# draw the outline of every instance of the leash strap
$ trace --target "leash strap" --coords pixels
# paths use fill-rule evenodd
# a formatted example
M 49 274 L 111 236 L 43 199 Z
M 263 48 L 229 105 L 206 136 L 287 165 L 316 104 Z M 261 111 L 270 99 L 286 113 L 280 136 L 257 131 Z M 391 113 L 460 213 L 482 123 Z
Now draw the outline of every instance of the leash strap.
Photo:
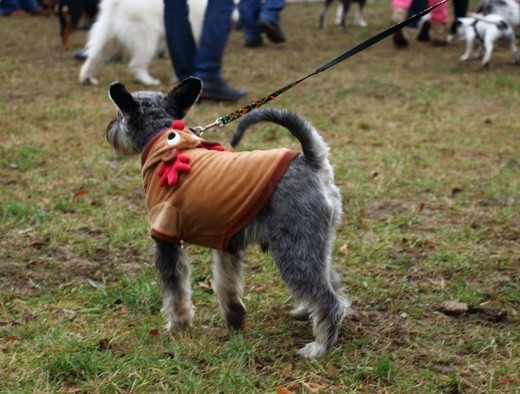
M 204 127 L 196 127 L 195 130 L 200 136 L 207 129 L 215 127 L 221 127 L 233 121 L 271 101 L 283 93 L 307 79 L 324 71 L 368 48 L 399 30 L 408 24 L 419 19 L 441 5 L 450 0 L 443 0 L 438 3 L 410 17 L 404 21 L 389 28 L 375 35 L 343 53 L 334 59 L 323 65 L 311 73 L 274 92 L 237 110 L 219 118 L 214 122 Z

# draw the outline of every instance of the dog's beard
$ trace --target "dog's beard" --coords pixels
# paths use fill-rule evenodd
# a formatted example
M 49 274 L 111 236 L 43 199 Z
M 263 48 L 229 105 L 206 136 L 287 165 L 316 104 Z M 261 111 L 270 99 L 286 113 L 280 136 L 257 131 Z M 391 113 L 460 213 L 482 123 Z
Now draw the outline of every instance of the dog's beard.
M 106 135 L 107 140 L 112 147 L 117 153 L 128 156 L 133 155 L 139 152 L 126 132 L 119 127 L 119 121 L 116 119 L 114 119 L 107 128 Z

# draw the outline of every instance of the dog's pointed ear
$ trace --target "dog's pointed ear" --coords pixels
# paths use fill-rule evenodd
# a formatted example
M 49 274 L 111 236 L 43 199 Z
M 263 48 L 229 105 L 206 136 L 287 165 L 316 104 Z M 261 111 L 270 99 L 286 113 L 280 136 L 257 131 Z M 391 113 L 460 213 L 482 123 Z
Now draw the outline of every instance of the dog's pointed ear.
M 202 81 L 198 78 L 192 77 L 188 77 L 172 89 L 172 90 L 167 96 L 168 105 L 174 112 L 177 118 L 179 119 L 183 118 L 191 107 L 198 99 L 202 91 Z
M 118 82 L 114 82 L 110 84 L 109 91 L 109 97 L 112 101 L 121 111 L 127 119 L 134 113 L 139 109 L 139 102 L 133 98 L 132 94 L 128 91 L 122 83 Z

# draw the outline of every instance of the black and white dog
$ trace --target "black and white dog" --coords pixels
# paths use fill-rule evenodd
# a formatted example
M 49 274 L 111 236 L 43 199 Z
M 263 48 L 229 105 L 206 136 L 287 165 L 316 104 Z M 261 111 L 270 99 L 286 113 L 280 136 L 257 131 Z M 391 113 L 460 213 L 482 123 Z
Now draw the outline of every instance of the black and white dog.
M 516 29 L 520 29 L 520 0 L 480 0 L 478 9 L 476 13 L 485 15 L 492 14 L 496 14 L 501 16 L 505 18 L 512 27 Z
M 479 56 L 482 57 L 482 64 L 488 67 L 495 42 L 504 37 L 509 41 L 513 62 L 519 63 L 520 59 L 516 42 L 516 38 L 514 30 L 508 21 L 503 16 L 495 14 L 490 14 L 486 15 L 480 14 L 473 14 L 473 16 L 457 18 L 458 34 L 466 40 L 466 48 L 465 53 L 461 56 L 460 60 L 465 61 L 469 59 L 473 51 L 475 40 L 480 45 Z
M 363 12 L 366 4 L 366 0 L 340 0 L 340 4 L 338 6 L 336 14 L 336 18 L 335 22 L 344 32 L 346 29 L 346 16 L 350 8 L 351 2 L 357 3 L 358 7 L 355 14 L 355 24 L 362 27 L 368 26 L 366 22 L 363 18 Z M 324 0 L 324 5 L 319 18 L 319 28 L 322 29 L 324 28 L 325 20 L 328 9 L 332 5 L 333 0 Z
M 249 220 L 235 227 L 223 248 L 214 248 L 213 288 L 219 300 L 221 310 L 228 326 L 233 329 L 242 329 L 246 312 L 241 298 L 244 251 L 249 244 L 257 243 L 270 252 L 285 282 L 298 304 L 292 315 L 310 317 L 313 322 L 314 341 L 297 351 L 300 356 L 311 359 L 324 355 L 336 341 L 342 320 L 351 312 L 350 302 L 340 294 L 340 276 L 332 265 L 332 251 L 335 229 L 342 215 L 341 196 L 334 182 L 333 170 L 328 160 L 328 146 L 312 125 L 296 114 L 274 109 L 258 109 L 248 115 L 238 124 L 232 144 L 237 145 L 247 127 L 262 121 L 270 121 L 287 128 L 302 144 L 302 153 L 295 152 L 291 161 L 279 176 L 277 183 L 271 184 L 269 194 L 262 206 Z M 176 147 L 184 138 L 201 147 L 215 146 L 177 125 L 199 97 L 203 84 L 198 78 L 187 78 L 167 94 L 145 91 L 130 94 L 121 83 L 112 83 L 108 94 L 117 107 L 117 116 L 107 127 L 107 138 L 112 147 L 121 154 L 143 154 L 143 179 L 150 151 L 156 152 L 156 145 Z M 194 308 L 191 300 L 190 261 L 180 242 L 173 242 L 155 231 L 152 223 L 152 235 L 155 241 L 155 264 L 161 279 L 163 298 L 163 312 L 168 330 L 181 330 L 191 326 L 194 313 Z M 196 198 L 184 200 L 178 204 L 169 202 L 165 205 L 171 211 L 179 211 L 187 206 L 199 213 L 207 209 L 210 200 L 218 206 L 195 225 L 201 245 L 205 247 L 206 221 L 229 202 L 216 191 L 224 173 L 235 170 L 244 173 L 243 169 L 230 166 L 224 170 L 216 169 L 219 175 L 209 184 L 201 182 L 206 190 Z M 184 158 L 180 166 L 192 166 L 184 173 L 174 174 L 176 185 L 157 189 L 161 193 L 180 193 L 197 184 L 195 174 L 204 174 L 204 167 L 195 163 L 196 152 L 204 154 L 202 147 L 167 155 L 169 160 L 176 155 Z M 171 225 L 168 215 L 163 216 L 148 205 L 151 222 L 157 217 L 165 226 Z M 148 200 L 147 184 L 159 182 L 159 177 L 155 172 L 144 182 Z M 240 155 L 261 154 L 272 151 L 232 152 L 237 161 Z M 212 157 L 224 157 L 228 152 L 215 152 Z M 180 240 L 190 242 L 187 235 L 181 231 Z M 246 177 L 252 177 L 255 170 L 245 173 Z

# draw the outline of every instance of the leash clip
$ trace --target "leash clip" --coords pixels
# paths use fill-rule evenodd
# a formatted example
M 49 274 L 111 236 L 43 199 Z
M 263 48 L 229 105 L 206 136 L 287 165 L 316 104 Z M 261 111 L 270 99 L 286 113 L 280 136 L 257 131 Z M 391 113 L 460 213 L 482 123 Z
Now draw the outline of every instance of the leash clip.
M 224 124 L 222 118 L 218 118 L 212 123 L 208 125 L 204 126 L 197 126 L 193 128 L 194 131 L 197 136 L 201 137 L 204 133 L 206 130 L 217 127 L 219 128 L 224 126 Z

